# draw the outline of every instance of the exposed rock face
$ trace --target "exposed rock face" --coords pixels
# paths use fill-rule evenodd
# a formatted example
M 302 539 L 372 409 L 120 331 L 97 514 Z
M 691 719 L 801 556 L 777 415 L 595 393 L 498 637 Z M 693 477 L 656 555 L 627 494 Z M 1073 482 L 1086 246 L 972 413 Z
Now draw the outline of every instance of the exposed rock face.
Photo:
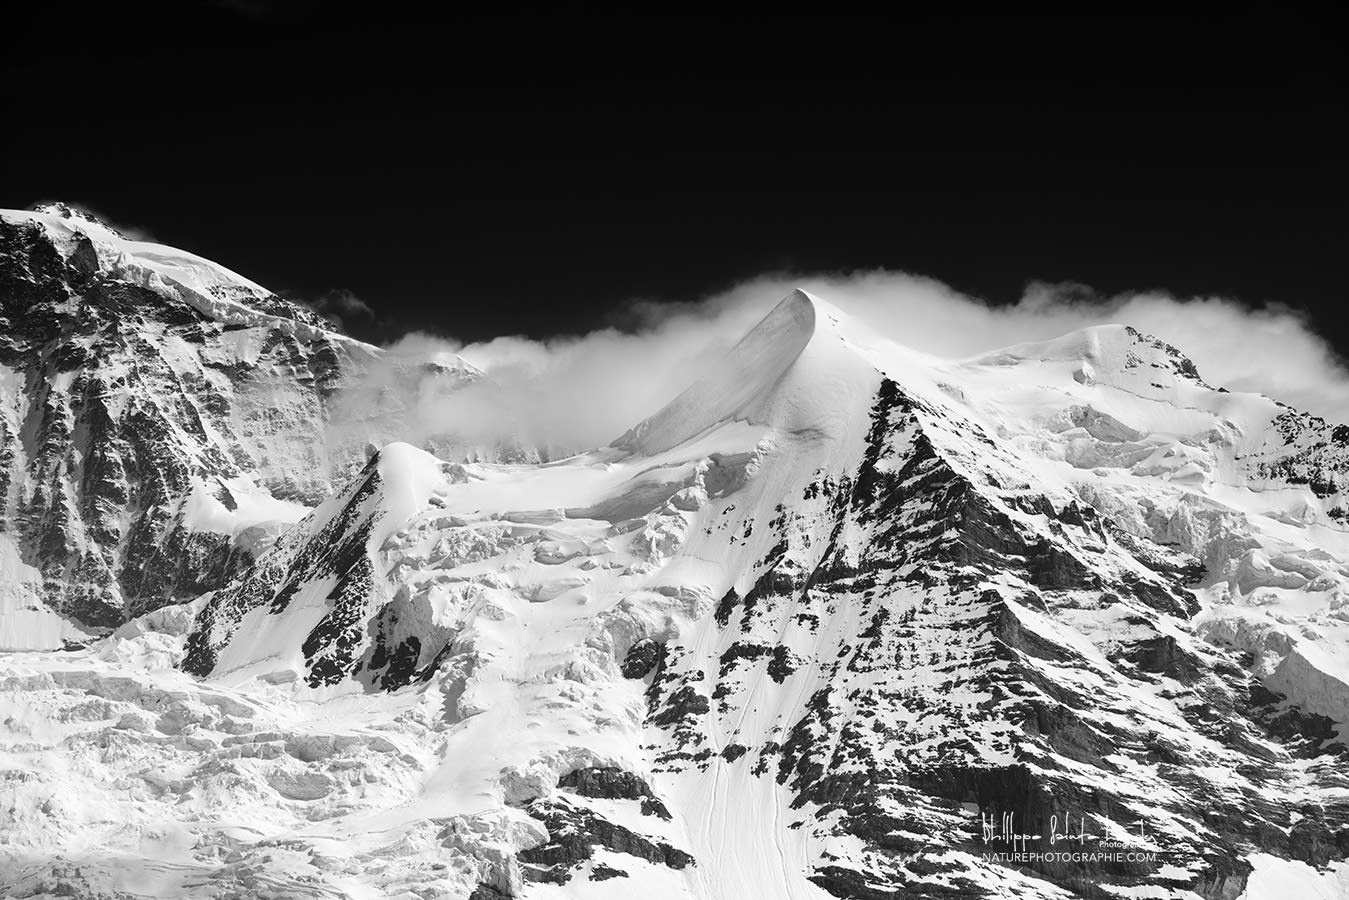
M 417 452 L 404 445 L 374 455 L 347 491 L 321 507 L 285 535 L 244 574 L 213 595 L 200 614 L 187 643 L 183 669 L 203 677 L 218 668 L 220 652 L 233 643 L 247 655 L 252 644 L 238 630 L 254 636 L 273 616 L 295 622 L 295 615 L 306 616 L 306 633 L 294 635 L 304 659 L 305 680 L 312 687 L 335 684 L 352 675 L 373 687 L 393 691 L 431 673 L 454 632 L 426 621 L 430 613 L 392 590 L 377 576 L 380 529 L 388 513 L 379 503 L 381 493 L 390 488 L 387 473 L 400 474 L 401 454 Z M 447 463 L 438 465 L 453 478 L 456 467 Z
M 670 812 L 642 777 L 614 766 L 587 766 L 570 771 L 559 778 L 555 795 L 535 798 L 523 806 L 525 812 L 544 826 L 548 839 L 517 854 L 526 881 L 566 885 L 584 868 L 584 880 L 591 882 L 630 877 L 628 872 L 595 859 L 597 851 L 626 856 L 674 871 L 695 865 L 694 857 L 661 838 L 610 820 L 603 811 L 589 804 L 588 800 L 617 801 L 610 805 L 625 812 L 627 820 L 638 819 L 651 830 L 672 819 Z
M 69 208 L 55 207 L 41 213 L 0 215 L 0 530 L 24 576 L 9 606 L 39 605 L 57 625 L 2 635 L 0 646 L 49 645 L 63 634 L 114 627 L 125 618 L 217 588 L 248 567 L 273 537 L 343 483 L 365 460 L 360 445 L 333 446 L 324 440 L 330 402 L 338 390 L 365 371 L 379 351 L 335 332 L 331 323 L 205 260 L 168 248 L 126 240 L 105 226 Z M 443 376 L 455 383 L 472 372 L 446 370 Z
M 1243 511 L 1214 502 L 1198 487 L 1221 478 L 1258 497 L 1273 477 L 1252 463 L 1279 431 L 1257 431 L 1264 405 L 1197 438 L 1177 438 L 1120 417 L 1139 403 L 1207 402 L 1216 394 L 1173 347 L 1126 329 L 1104 329 L 974 362 L 972 366 L 1062 365 L 1071 385 L 1020 432 L 992 417 L 967 394 L 909 368 L 909 385 L 849 351 L 838 314 L 789 300 L 738 355 L 766 370 L 715 375 L 608 449 L 529 476 L 553 509 L 484 506 L 498 470 L 408 454 L 380 460 L 307 526 L 299 553 L 281 546 L 202 609 L 189 644 L 193 672 L 251 672 L 250 636 L 303 623 L 305 676 L 316 686 L 354 678 L 374 690 L 436 684 L 463 753 L 485 739 L 503 756 L 502 795 L 549 834 L 514 855 L 523 882 L 570 886 L 691 869 L 723 895 L 751 895 L 756 881 L 728 860 L 759 853 L 795 892 L 810 886 L 836 897 L 1108 896 L 1111 889 L 1234 899 L 1246 886 L 1254 853 L 1324 864 L 1345 858 L 1349 827 L 1335 726 L 1349 692 L 1315 654 L 1224 607 L 1258 590 L 1337 591 L 1345 584 L 1335 556 L 1270 542 Z M 494 737 L 502 704 L 533 723 L 508 750 Z M 326 602 L 296 618 L 285 603 L 318 585 Z M 813 393 L 824 377 L 847 385 L 840 397 Z M 813 331 L 804 351 L 781 334 L 795 327 Z M 741 422 L 754 446 L 725 452 Z M 1078 855 L 1045 854 L 1050 833 Z M 1335 520 L 1324 506 L 1310 513 L 1321 528 Z M 415 504 L 389 507 L 420 483 Z M 1015 850 L 1040 852 L 1019 861 L 996 856 Z M 641 744 L 625 730 L 640 719 Z
M 584 797 L 639 801 L 641 814 L 646 815 L 655 815 L 667 821 L 672 817 L 664 805 L 656 796 L 646 781 L 639 776 L 615 767 L 587 767 L 574 770 L 560 779 L 558 786 Z
M 729 766 L 790 788 L 799 822 L 821 841 L 848 835 L 867 850 L 847 860 L 822 858 L 810 879 L 837 897 L 985 895 L 989 882 L 979 855 L 988 850 L 971 812 L 996 820 L 1010 813 L 1025 834 L 1048 835 L 1053 817 L 1090 815 L 1097 833 L 1150 834 L 1132 845 L 1156 853 L 1155 862 L 1030 862 L 1022 869 L 1077 894 L 1094 896 L 1105 884 L 1182 886 L 1204 897 L 1236 896 L 1246 879 L 1248 847 L 1287 857 L 1344 858 L 1327 849 L 1349 842 L 1349 804 L 1337 800 L 1310 819 L 1284 802 L 1305 772 L 1250 702 L 1250 672 L 1235 657 L 1194 639 L 1184 624 L 1198 607 L 1178 564 L 1158 573 L 1116 542 L 1093 511 L 1018 490 L 997 489 L 1007 458 L 988 440 L 979 456 L 953 457 L 938 450 L 927 434 L 944 416 L 885 380 L 878 389 L 866 454 L 851 478 L 807 486 L 819 510 L 789 510 L 775 523 L 780 539 L 762 560 L 756 586 L 722 618 L 721 664 L 714 682 L 701 681 L 706 663 L 689 648 L 671 650 L 649 721 L 670 735 L 659 760 L 669 773 Z M 786 674 L 786 687 L 809 699 L 796 717 L 760 721 L 765 730 L 750 730 L 751 707 L 779 685 L 765 638 L 797 655 L 810 646 L 807 665 Z M 732 736 L 749 751 L 717 759 L 715 735 Z M 1155 692 L 1169 700 L 1166 715 L 1139 701 Z M 1078 637 L 1087 621 L 1106 630 L 1092 642 Z M 982 440 L 973 422 L 943 424 Z
M 246 788 L 231 816 L 283 812 L 297 822 L 285 840 L 307 854 L 342 834 L 367 850 L 294 871 L 336 893 L 343 877 L 396 892 L 478 897 L 597 896 L 617 890 L 690 897 L 874 898 L 1191 896 L 1236 900 L 1272 858 L 1348 874 L 1349 553 L 1336 505 L 1338 474 L 1336 434 L 1261 397 L 1215 392 L 1175 348 L 1124 327 L 1106 326 L 953 364 L 890 346 L 826 304 L 796 293 L 739 344 L 727 364 L 610 446 L 554 464 L 513 467 L 443 459 L 403 443 L 382 447 L 337 490 L 196 604 L 130 624 L 102 649 L 67 655 L 89 672 L 19 677 L 15 684 L 86 684 L 119 696 L 121 680 L 99 665 L 147 644 L 198 679 L 172 672 L 182 696 L 86 708 L 66 691 L 50 701 L 65 716 L 117 716 L 119 748 L 230 747 L 231 728 L 249 733 L 246 768 L 201 771 L 212 791 L 227 779 Z M 406 737 L 387 799 L 364 802 L 335 734 L 310 739 L 194 712 L 193 694 L 252 693 L 261 709 L 352 717 L 364 760 L 387 750 L 372 729 Z M 126 817 L 175 817 L 193 781 L 184 774 Z M 0 787 L 0 807 L 29 811 L 36 793 Z M 208 856 L 193 865 L 241 880 L 258 876 Z M 117 754 L 69 766 L 101 778 Z M 280 872 L 275 883 L 298 892 L 301 878 Z M 221 830 L 207 815 L 192 830 Z
M 583 807 L 575 806 L 562 798 L 548 801 L 535 801 L 526 808 L 529 814 L 540 821 L 549 832 L 548 842 L 521 852 L 519 856 L 526 878 L 532 881 L 566 884 L 571 879 L 571 870 L 592 858 L 596 848 L 630 856 L 658 865 L 677 870 L 694 864 L 694 859 L 686 852 L 612 822 Z M 597 880 L 627 876 L 620 870 L 607 868 L 597 874 L 592 869 L 591 878 Z

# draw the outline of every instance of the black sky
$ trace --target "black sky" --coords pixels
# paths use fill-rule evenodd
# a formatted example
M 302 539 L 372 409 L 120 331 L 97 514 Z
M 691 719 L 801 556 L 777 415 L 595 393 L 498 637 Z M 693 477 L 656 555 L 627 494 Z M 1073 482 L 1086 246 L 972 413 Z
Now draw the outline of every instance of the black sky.
M 897 269 L 929 275 L 995 303 L 1012 302 L 1030 279 L 1085 282 L 1103 293 L 1152 288 L 1300 307 L 1349 356 L 1349 336 L 1335 328 L 1345 289 L 1346 135 L 1342 53 L 1328 19 L 1273 24 L 1263 19 L 1125 28 L 1119 22 L 1029 29 L 1034 37 L 1012 36 L 1002 24 L 850 26 L 843 36 L 746 48 L 742 42 L 613 47 L 520 37 L 508 26 L 407 20 L 394 36 L 364 17 L 336 19 L 318 4 L 216 3 L 131 14 L 122 3 L 96 14 L 6 12 L 0 206 L 63 198 L 223 263 L 272 288 L 311 301 L 335 289 L 351 291 L 375 308 L 377 319 L 348 318 L 348 330 L 375 341 L 427 326 L 460 338 L 581 332 L 610 321 L 628 298 L 688 301 L 767 270 Z

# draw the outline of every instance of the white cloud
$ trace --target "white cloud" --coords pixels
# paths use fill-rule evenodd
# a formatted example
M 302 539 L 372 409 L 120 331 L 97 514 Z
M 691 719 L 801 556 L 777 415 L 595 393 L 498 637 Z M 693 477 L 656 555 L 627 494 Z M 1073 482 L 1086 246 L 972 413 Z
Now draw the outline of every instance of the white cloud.
M 353 292 L 345 289 L 334 289 L 317 298 L 299 301 L 317 313 L 340 324 L 356 319 L 374 319 L 374 311 L 367 303 Z
M 402 439 L 417 441 L 442 433 L 468 433 L 477 442 L 514 437 L 565 453 L 605 444 L 674 397 L 790 290 L 800 286 L 826 299 L 900 343 L 940 356 L 959 358 L 1026 341 L 1047 340 L 1084 327 L 1111 322 L 1127 324 L 1174 345 L 1191 358 L 1209 383 L 1236 391 L 1257 391 L 1335 421 L 1349 421 L 1349 373 L 1325 340 L 1311 330 L 1306 318 L 1287 308 L 1252 309 L 1221 298 L 1180 299 L 1156 292 L 1100 298 L 1083 286 L 1032 284 L 1018 303 L 994 307 L 961 294 L 934 279 L 882 271 L 840 276 L 763 276 L 697 302 L 673 304 L 632 303 L 622 317 L 636 330 L 603 329 L 581 336 L 540 341 L 512 336 L 471 344 L 412 334 L 390 349 L 405 351 L 451 350 L 485 371 L 491 381 L 453 394 L 427 392 Z

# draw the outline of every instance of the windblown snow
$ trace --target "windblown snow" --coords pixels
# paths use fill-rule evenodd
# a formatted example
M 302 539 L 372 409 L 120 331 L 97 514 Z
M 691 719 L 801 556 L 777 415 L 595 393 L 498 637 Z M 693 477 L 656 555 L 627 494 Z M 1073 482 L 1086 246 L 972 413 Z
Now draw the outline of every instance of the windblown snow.
M 259 521 L 282 522 L 249 563 L 203 595 L 141 614 L 81 649 L 0 656 L 0 884 L 11 896 L 414 898 L 753 898 L 1345 896 L 1349 798 L 1342 727 L 1349 719 L 1349 545 L 1344 504 L 1349 432 L 1261 397 L 1210 388 L 1176 348 L 1122 326 L 1104 326 L 963 361 L 934 359 L 886 340 L 818 298 L 793 292 L 716 369 L 609 446 L 556 462 L 518 466 L 439 457 L 406 443 L 388 443 L 342 486 L 315 504 L 241 488 L 232 507 L 195 488 L 181 499 L 185 526 L 238 535 Z M 206 315 L 247 318 L 254 285 L 203 260 L 99 235 L 146 278 L 176 283 Z M 1007 812 L 1039 830 L 1063 813 L 1130 859 L 998 861 L 983 825 Z M 1 590 L 27 598 L 43 578 L 0 533 Z M 4 640 L 62 628 L 11 598 L 0 617 Z

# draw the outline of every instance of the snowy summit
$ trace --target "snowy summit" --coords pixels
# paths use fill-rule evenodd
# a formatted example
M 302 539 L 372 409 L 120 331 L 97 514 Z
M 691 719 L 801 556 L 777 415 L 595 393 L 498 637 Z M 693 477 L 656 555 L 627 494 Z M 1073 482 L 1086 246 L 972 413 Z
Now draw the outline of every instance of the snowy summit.
M 403 444 L 397 395 L 353 440 L 323 442 L 338 394 L 385 358 L 305 309 L 194 255 L 127 239 L 80 215 L 58 209 L 0 218 L 0 647 L 0 887 L 15 897 L 684 898 L 1271 898 L 1339 896 L 1349 889 L 1349 806 L 1341 731 L 1349 715 L 1349 431 L 1263 397 L 1212 388 L 1178 348 L 1124 326 L 1102 326 L 957 362 L 906 349 L 802 290 L 788 295 L 709 372 L 610 444 L 563 460 L 519 463 L 479 448 Z M 448 391 L 483 376 L 467 362 L 436 368 Z

